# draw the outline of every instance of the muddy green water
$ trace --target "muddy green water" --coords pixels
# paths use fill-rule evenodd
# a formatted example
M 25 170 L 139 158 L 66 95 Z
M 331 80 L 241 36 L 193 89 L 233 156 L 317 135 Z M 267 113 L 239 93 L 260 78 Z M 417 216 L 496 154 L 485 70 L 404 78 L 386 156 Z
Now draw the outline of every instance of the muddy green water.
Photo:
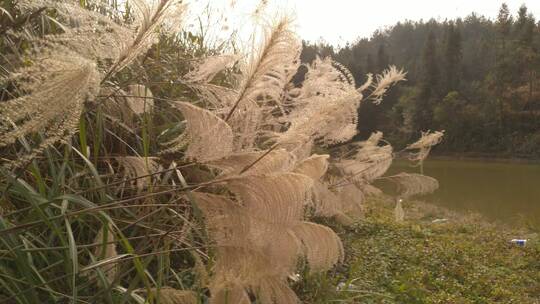
M 434 177 L 439 180 L 440 188 L 433 194 L 422 198 L 426 201 L 443 206 L 450 209 L 463 212 L 477 212 L 489 219 L 512 223 L 525 221 L 536 228 L 540 228 L 540 164 L 504 163 L 481 161 L 441 160 L 427 160 L 424 165 L 424 174 Z M 388 174 L 403 172 L 418 172 L 420 168 L 413 168 L 407 163 L 403 161 L 396 161 Z

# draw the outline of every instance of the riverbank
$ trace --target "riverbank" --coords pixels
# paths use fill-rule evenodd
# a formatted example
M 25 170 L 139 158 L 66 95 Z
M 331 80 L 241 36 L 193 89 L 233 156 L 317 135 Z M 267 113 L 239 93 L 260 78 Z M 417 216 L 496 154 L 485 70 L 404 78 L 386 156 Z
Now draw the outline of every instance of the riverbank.
M 517 163 L 536 164 L 540 164 L 540 158 L 534 156 L 526 155 L 495 154 L 474 152 L 446 153 L 439 153 L 435 152 L 430 155 L 430 159 L 439 160 L 449 160 L 472 161 L 497 162 L 504 163 Z
M 406 222 L 396 223 L 393 218 L 393 207 L 390 202 L 379 201 L 366 204 L 366 218 L 352 229 L 340 231 L 349 255 L 344 263 L 328 274 L 308 277 L 296 286 L 306 303 L 329 303 L 336 301 L 345 303 L 540 303 L 540 243 L 537 233 L 523 229 L 491 224 L 476 215 L 462 215 L 419 202 L 405 204 Z M 514 238 L 529 238 L 526 247 L 517 247 L 508 241 Z

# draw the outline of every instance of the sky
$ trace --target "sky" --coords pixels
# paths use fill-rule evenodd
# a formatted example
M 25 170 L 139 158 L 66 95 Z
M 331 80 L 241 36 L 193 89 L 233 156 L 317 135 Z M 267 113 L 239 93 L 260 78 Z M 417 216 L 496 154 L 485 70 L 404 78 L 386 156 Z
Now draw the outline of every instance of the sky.
M 265 10 L 270 12 L 278 10 L 290 13 L 294 16 L 298 34 L 305 40 L 316 41 L 321 39 L 334 45 L 343 45 L 347 42 L 351 42 L 360 37 L 370 37 L 375 30 L 390 26 L 400 21 L 409 20 L 428 20 L 432 18 L 441 20 L 467 16 L 472 12 L 494 19 L 503 1 L 498 0 L 378 0 L 268 0 Z M 234 15 L 229 19 L 240 20 L 248 18 L 259 5 L 260 0 L 211 0 L 212 6 L 232 8 Z M 521 5 L 525 4 L 536 17 L 540 18 L 540 0 L 505 0 L 514 16 Z M 198 0 L 198 5 L 202 4 L 204 0 Z M 232 23 L 230 27 L 237 27 Z M 235 21 L 228 20 L 229 24 Z M 246 25 L 241 23 L 240 27 Z

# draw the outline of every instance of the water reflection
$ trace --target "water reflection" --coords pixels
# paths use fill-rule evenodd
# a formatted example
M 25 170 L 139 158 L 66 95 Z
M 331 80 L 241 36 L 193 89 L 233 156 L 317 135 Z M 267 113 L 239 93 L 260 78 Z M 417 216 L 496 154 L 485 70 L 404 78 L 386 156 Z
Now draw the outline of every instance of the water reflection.
M 438 179 L 440 183 L 440 188 L 434 194 L 427 196 L 425 200 L 441 205 L 454 210 L 479 212 L 489 218 L 512 222 L 517 220 L 526 221 L 540 228 L 540 164 L 505 163 L 472 161 L 429 160 L 424 163 L 424 173 Z M 400 172 L 419 172 L 418 168 L 411 167 L 407 162 L 397 160 L 388 173 L 393 174 Z

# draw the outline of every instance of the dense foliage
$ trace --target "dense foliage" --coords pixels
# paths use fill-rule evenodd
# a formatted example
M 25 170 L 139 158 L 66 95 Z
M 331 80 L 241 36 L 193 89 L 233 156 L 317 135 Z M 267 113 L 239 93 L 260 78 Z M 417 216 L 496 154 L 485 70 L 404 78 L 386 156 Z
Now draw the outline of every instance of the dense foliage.
M 472 14 L 462 19 L 439 21 L 434 20 L 400 22 L 390 28 L 375 32 L 370 39 L 362 39 L 338 49 L 324 43 L 307 44 L 302 57 L 307 63 L 317 55 L 331 55 L 350 69 L 360 83 L 366 73 L 377 73 L 392 63 L 408 71 L 408 82 L 390 94 L 380 106 L 369 104 L 363 105 L 360 110 L 359 127 L 361 136 L 365 137 L 375 130 L 382 130 L 394 143 L 403 142 L 428 129 L 446 129 L 446 140 L 436 151 L 443 152 L 472 152 L 479 154 L 539 158 L 540 154 L 540 77 L 540 25 L 526 7 L 522 5 L 515 17 L 503 3 L 497 20 L 490 20 L 477 14 Z
M 365 141 L 351 142 L 357 131 L 359 104 L 381 103 L 389 88 L 405 79 L 405 72 L 391 66 L 358 87 L 351 72 L 329 57 L 313 60 L 300 83 L 292 81 L 300 67 L 301 41 L 291 29 L 289 17 L 255 19 L 252 26 L 254 34 L 241 50 L 235 49 L 232 41 L 209 45 L 205 28 L 196 33 L 182 29 L 189 7 L 181 0 L 82 1 L 46 0 L 2 1 L 0 35 L 0 303 L 211 303 L 268 304 L 300 302 L 292 286 L 301 268 L 312 274 L 329 272 L 346 257 L 340 237 L 330 226 L 350 226 L 362 219 L 364 199 L 382 194 L 372 183 L 382 177 L 399 184 L 402 198 L 434 191 L 439 185 L 435 179 L 418 174 L 385 175 L 395 156 L 392 146 L 376 131 Z M 427 132 L 406 148 L 411 161 L 421 165 L 433 146 L 441 141 L 443 132 Z M 403 210 L 399 199 L 397 220 L 403 221 Z

